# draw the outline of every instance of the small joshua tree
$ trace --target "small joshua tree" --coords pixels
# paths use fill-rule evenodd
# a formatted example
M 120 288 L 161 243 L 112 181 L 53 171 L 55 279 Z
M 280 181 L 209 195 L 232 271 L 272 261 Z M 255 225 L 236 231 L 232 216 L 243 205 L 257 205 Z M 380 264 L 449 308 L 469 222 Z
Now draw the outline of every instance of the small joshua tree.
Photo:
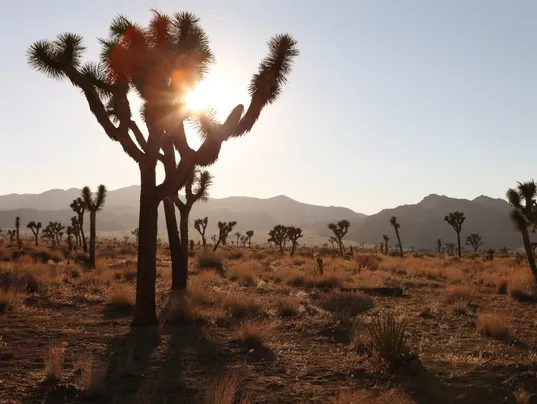
M 32 232 L 34 236 L 35 240 L 35 245 L 37 248 L 38 244 L 39 236 L 39 232 L 42 227 L 42 223 L 40 222 L 39 222 L 32 221 L 28 223 L 27 228 L 29 228 Z
M 273 229 L 269 231 L 269 237 L 268 242 L 273 243 L 279 247 L 280 253 L 284 254 L 285 243 L 288 238 L 288 227 L 281 225 L 276 225 Z
M 441 239 L 439 238 L 437 241 L 437 250 L 439 254 L 442 252 L 442 248 L 443 244 Z
M 461 245 L 460 238 L 460 234 L 462 229 L 462 225 L 465 220 L 464 212 L 452 212 L 447 214 L 444 219 L 455 231 L 457 235 L 458 253 L 459 257 L 463 256 L 462 255 Z
M 456 246 L 456 244 L 454 243 L 447 243 L 445 244 L 446 252 L 449 254 L 453 254 L 455 250 Z
M 248 247 L 251 248 L 251 240 L 254 234 L 254 231 L 252 230 L 248 230 L 246 233 L 246 235 L 248 239 Z
M 472 233 L 467 237 L 466 242 L 465 244 L 472 247 L 474 251 L 474 253 L 478 251 L 479 248 L 483 245 L 483 241 L 481 236 L 477 233 Z
M 379 246 L 379 247 L 381 254 L 384 254 L 384 241 L 382 241 Z
M 10 239 L 10 243 L 11 245 L 15 243 L 14 242 L 16 235 L 16 230 L 14 229 L 10 229 L 12 230 L 8 230 L 8 232 L 7 232 Z
M 224 247 L 225 246 L 227 242 L 227 238 L 229 234 L 237 223 L 236 221 L 224 222 L 220 222 L 219 220 L 218 224 L 219 232 L 218 238 L 215 245 L 213 249 L 213 252 L 217 250 L 218 247 L 221 243 Z
M 344 251 L 343 248 L 343 243 L 342 241 L 344 237 L 347 233 L 350 226 L 350 225 L 349 221 L 344 219 L 337 222 L 337 224 L 331 223 L 327 227 L 334 232 L 334 235 L 337 241 L 339 248 L 340 255 L 343 255 Z
M 501 247 L 503 248 L 499 249 L 500 254 L 505 255 L 503 256 L 508 256 L 510 253 L 510 249 L 507 247 Z
M 241 236 L 240 241 L 241 243 L 243 248 L 246 248 L 246 245 L 248 241 L 248 237 L 245 235 L 243 236 Z
M 537 222 L 536 202 L 537 192 L 537 186 L 533 180 L 525 183 L 518 182 L 518 187 L 515 189 L 508 189 L 506 195 L 508 202 L 514 207 L 510 214 L 511 219 L 518 231 L 521 233 L 526 254 L 533 277 L 537 280 L 537 269 L 529 236 L 529 227 Z
M 73 250 L 73 245 L 72 241 L 73 233 L 73 228 L 72 226 L 68 226 L 66 232 L 67 236 L 66 239 L 68 246 L 68 250 L 71 251 Z
M 240 234 L 242 233 L 237 232 L 236 231 L 235 236 L 237 240 L 236 243 L 237 247 L 239 247 L 239 241 L 242 235 Z
M 394 216 L 392 216 L 389 221 L 393 228 L 394 228 L 398 242 L 398 244 L 400 252 L 401 257 L 403 257 L 403 250 L 400 237 L 399 231 L 400 225 L 397 221 L 397 218 Z
M 302 233 L 302 229 L 291 226 L 287 228 L 287 236 L 291 242 L 291 244 L 292 242 L 290 255 L 293 256 L 297 246 L 299 238 L 303 237 Z
M 16 233 L 16 241 L 17 245 L 20 245 L 20 217 L 17 216 L 16 219 L 15 223 Z
M 71 218 L 71 223 L 72 233 L 75 239 L 75 243 L 76 247 L 78 247 L 82 245 L 81 231 L 78 216 L 74 216 L 72 217 Z
M 55 248 L 58 243 L 59 245 L 59 233 L 62 232 L 65 227 L 60 223 L 58 222 L 49 222 L 49 223 L 42 231 L 42 237 L 51 241 L 51 246 Z
M 388 243 L 390 239 L 388 235 L 385 234 L 382 236 L 385 244 L 384 251 L 385 254 L 387 255 L 389 251 L 389 248 Z
M 164 206 L 166 214 L 167 225 L 172 261 L 172 290 L 179 290 L 187 288 L 188 268 L 188 252 L 189 230 L 188 225 L 190 213 L 194 204 L 208 201 L 208 191 L 213 181 L 212 177 L 208 171 L 195 170 L 190 176 L 187 181 L 184 188 L 186 200 L 182 201 L 177 193 L 172 199 L 180 214 L 179 237 L 177 239 L 175 213 L 172 214 L 173 205 L 169 206 L 170 200 L 165 198 L 164 202 Z
M 94 269 L 96 262 L 95 256 L 96 252 L 96 213 L 103 209 L 106 198 L 107 191 L 105 186 L 101 184 L 98 188 L 95 198 L 92 197 L 92 193 L 89 187 L 85 186 L 82 190 L 82 198 L 86 207 L 90 214 L 90 242 L 89 251 L 90 269 Z
M 328 241 L 330 244 L 332 249 L 334 249 L 334 246 L 337 245 L 337 240 L 334 236 L 330 236 L 328 240 Z
M 194 226 L 196 230 L 200 233 L 202 240 L 202 244 L 205 251 L 207 247 L 205 235 L 207 226 L 208 224 L 208 217 L 206 217 L 202 219 L 196 219 L 194 223 Z
M 81 238 L 82 242 L 82 246 L 85 254 L 87 251 L 87 244 L 84 230 L 83 225 L 84 227 L 84 215 L 87 209 L 87 207 L 83 199 L 81 197 L 74 199 L 70 205 L 71 209 L 76 213 L 77 221 L 76 225 Z M 72 221 L 73 228 L 75 225 Z M 80 246 L 80 239 L 78 242 Z
M 136 242 L 136 244 L 138 244 L 139 236 L 139 229 L 138 227 L 136 228 L 135 229 L 131 231 L 131 236 L 132 234 L 135 238 Z

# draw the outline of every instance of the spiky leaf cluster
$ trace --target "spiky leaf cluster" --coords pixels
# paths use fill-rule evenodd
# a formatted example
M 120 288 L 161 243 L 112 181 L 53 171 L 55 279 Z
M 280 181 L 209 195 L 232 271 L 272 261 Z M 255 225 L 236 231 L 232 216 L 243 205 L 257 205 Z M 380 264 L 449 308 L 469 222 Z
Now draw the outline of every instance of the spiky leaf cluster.
M 218 224 L 219 233 L 218 236 L 218 240 L 224 245 L 226 245 L 228 236 L 236 225 L 237 223 L 236 221 L 224 222 L 219 221 Z
M 87 185 L 82 190 L 82 198 L 86 209 L 91 212 L 99 212 L 104 206 L 107 194 L 107 190 L 105 186 L 101 184 L 98 188 L 95 198 L 93 198 L 91 190 Z
M 448 224 L 452 226 L 454 230 L 458 233 L 460 233 L 462 229 L 462 225 L 465 221 L 465 217 L 463 212 L 455 211 L 457 212 L 451 212 L 446 215 L 445 215 L 444 219 Z

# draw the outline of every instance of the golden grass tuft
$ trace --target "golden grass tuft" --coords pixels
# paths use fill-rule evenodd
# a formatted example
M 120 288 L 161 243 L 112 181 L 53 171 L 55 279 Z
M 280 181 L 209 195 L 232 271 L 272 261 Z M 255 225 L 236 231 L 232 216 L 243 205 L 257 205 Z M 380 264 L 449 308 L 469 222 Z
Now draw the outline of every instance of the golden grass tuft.
M 460 302 L 470 303 L 474 298 L 477 290 L 473 287 L 468 285 L 458 285 L 456 286 L 450 286 L 446 289 L 445 296 L 445 301 L 448 303 L 462 303 Z
M 65 353 L 66 349 L 64 345 L 54 345 L 49 347 L 45 356 L 44 361 L 44 372 L 46 380 L 53 381 L 59 381 L 61 378 L 61 374 L 63 370 L 63 366 Z
M 477 318 L 476 325 L 476 330 L 478 334 L 498 340 L 505 341 L 509 341 L 513 335 L 509 320 L 506 316 L 495 313 L 480 313 Z
M 248 404 L 252 401 L 248 394 L 244 393 L 240 387 L 242 381 L 236 373 L 228 373 L 220 376 L 213 380 L 205 392 L 201 401 L 204 404 Z
M 114 310 L 123 311 L 128 311 L 133 310 L 135 302 L 135 295 L 134 291 L 127 288 L 121 288 L 123 289 L 116 290 L 111 293 L 109 297 L 109 307 Z
M 322 308 L 333 313 L 338 317 L 345 319 L 349 319 L 354 317 L 358 314 L 363 312 L 373 307 L 373 301 L 371 297 L 361 292 L 337 292 L 333 291 L 321 299 L 319 303 Z
M 4 313 L 12 310 L 16 307 L 19 302 L 20 298 L 19 297 L 19 293 L 16 289 L 11 287 L 6 291 L 0 290 L 0 313 Z
M 391 389 L 378 395 L 370 391 L 364 390 L 357 390 L 341 392 L 331 401 L 331 404 L 413 404 L 417 402 L 410 397 L 410 396 L 400 389 Z
M 275 300 L 275 304 L 278 317 L 296 317 L 299 313 L 300 305 L 300 301 L 296 297 L 292 296 L 278 296 Z
M 268 338 L 270 336 L 271 328 L 267 323 L 257 321 L 249 320 L 245 320 L 240 323 L 238 327 L 234 330 L 233 334 L 233 338 L 240 341 L 244 343 L 250 347 L 255 347 L 262 346 Z

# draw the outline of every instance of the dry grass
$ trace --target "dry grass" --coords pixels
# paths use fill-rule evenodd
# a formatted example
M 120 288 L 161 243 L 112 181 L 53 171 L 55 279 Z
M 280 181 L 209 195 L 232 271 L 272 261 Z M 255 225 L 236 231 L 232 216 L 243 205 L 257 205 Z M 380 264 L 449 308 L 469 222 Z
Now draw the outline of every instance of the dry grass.
M 124 287 L 124 288 L 117 290 L 112 292 L 109 298 L 109 307 L 114 310 L 121 311 L 129 311 L 134 309 L 135 299 L 135 292 L 132 290 Z
M 466 285 L 461 285 L 459 286 L 449 286 L 446 291 L 444 296 L 447 303 L 470 303 L 474 298 L 476 293 L 476 289 L 474 287 Z
M 238 319 L 242 319 L 246 317 L 256 317 L 260 316 L 264 313 L 262 309 L 261 305 L 258 300 L 253 297 L 247 296 L 242 296 L 234 294 L 229 294 L 222 298 L 221 306 L 233 317 Z
M 299 313 L 300 305 L 300 301 L 296 297 L 290 296 L 278 296 L 275 301 L 276 310 L 279 317 L 296 317 Z
M 331 404 L 413 404 L 417 402 L 400 389 L 391 389 L 378 395 L 370 391 L 364 390 L 359 390 L 340 392 L 331 402 Z
M 351 319 L 357 315 L 369 309 L 373 306 L 373 302 L 370 296 L 360 292 L 335 292 L 333 291 L 320 300 L 320 305 L 323 309 L 331 312 L 339 318 L 344 319 Z
M 262 322 L 250 320 L 246 320 L 241 322 L 237 328 L 233 332 L 233 338 L 240 341 L 244 343 L 250 347 L 257 347 L 263 345 L 270 335 L 271 331 L 270 325 L 265 322 Z
M 62 345 L 54 345 L 49 347 L 45 356 L 44 361 L 44 373 L 46 380 L 57 381 L 61 379 L 63 368 L 64 358 L 66 347 Z
M 15 288 L 10 288 L 6 291 L 0 290 L 0 313 L 4 313 L 12 310 L 16 307 L 20 300 L 19 294 Z
M 105 389 L 105 372 L 94 366 L 93 357 L 91 356 L 82 358 L 77 361 L 77 365 L 79 372 L 79 384 L 81 389 L 91 396 L 101 396 Z
M 477 318 L 476 325 L 476 330 L 478 334 L 498 340 L 505 341 L 509 341 L 512 337 L 512 330 L 509 319 L 505 316 L 497 313 L 480 313 Z
M 209 386 L 205 392 L 201 401 L 204 404 L 247 404 L 251 402 L 249 396 L 240 389 L 241 379 L 236 373 L 228 373 L 216 378 Z

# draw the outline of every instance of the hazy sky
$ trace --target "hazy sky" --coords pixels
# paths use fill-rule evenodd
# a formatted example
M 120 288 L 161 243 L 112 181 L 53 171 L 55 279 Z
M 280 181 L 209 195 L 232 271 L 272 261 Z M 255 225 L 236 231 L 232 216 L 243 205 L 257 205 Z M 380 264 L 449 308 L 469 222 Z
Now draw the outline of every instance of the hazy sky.
M 0 193 L 37 193 L 52 188 L 70 188 L 103 183 L 112 189 L 139 183 L 139 169 L 117 143 L 110 141 L 95 121 L 79 91 L 67 82 L 57 82 L 29 69 L 24 52 L 33 41 L 67 31 L 81 33 L 86 39 L 87 59 L 96 59 L 99 51 L 96 37 L 106 36 L 108 24 L 119 12 L 144 24 L 150 17 L 151 6 L 166 12 L 191 11 L 198 15 L 209 36 L 217 59 L 213 80 L 221 90 L 217 97 L 219 106 L 229 110 L 238 103 L 248 104 L 247 88 L 251 75 L 266 52 L 265 42 L 275 33 L 288 32 L 298 40 L 301 53 L 279 102 L 267 108 L 251 133 L 224 145 L 218 163 L 211 168 L 216 180 L 211 195 L 218 198 L 233 195 L 268 197 L 283 194 L 305 203 L 346 206 L 366 214 L 403 204 L 416 203 L 431 192 L 470 199 L 482 194 L 502 198 L 507 188 L 535 176 L 535 141 L 537 131 L 537 2 L 533 0 L 372 0 L 366 1 L 274 0 L 268 1 L 234 0 L 161 1 L 152 3 L 139 0 L 20 0 L 5 6 L 0 30 L 3 56 L 0 66 L 0 133 L 2 137 Z

